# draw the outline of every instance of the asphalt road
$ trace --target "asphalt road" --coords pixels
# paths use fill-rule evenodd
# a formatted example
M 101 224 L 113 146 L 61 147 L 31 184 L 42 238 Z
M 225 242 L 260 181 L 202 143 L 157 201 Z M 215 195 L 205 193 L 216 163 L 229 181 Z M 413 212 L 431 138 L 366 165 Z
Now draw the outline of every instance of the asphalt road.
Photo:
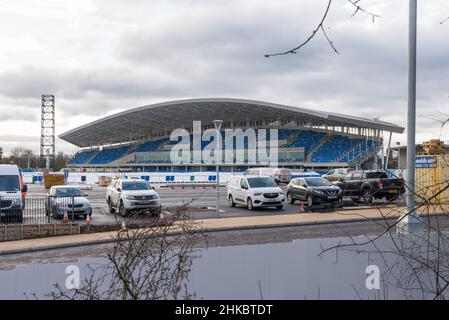
M 193 218 L 217 218 L 215 207 L 216 199 L 216 189 L 210 188 L 173 188 L 157 188 L 156 190 L 160 196 L 164 212 L 174 212 L 177 207 L 187 203 L 191 210 Z M 299 201 L 294 206 L 286 203 L 281 211 L 274 208 L 259 208 L 253 211 L 249 211 L 243 206 L 237 206 L 233 208 L 228 206 L 226 196 L 226 187 L 220 188 L 220 217 L 236 217 L 252 215 L 265 215 L 290 214 L 299 212 Z M 95 186 L 86 186 L 85 192 L 93 208 L 92 222 L 96 224 L 107 224 L 116 222 L 116 219 L 120 220 L 119 216 L 109 213 L 108 207 L 105 199 L 106 191 L 106 187 Z M 44 198 L 48 191 L 43 186 L 37 185 L 29 185 L 28 198 L 33 199 Z M 25 223 L 33 214 L 33 209 L 29 208 L 25 215 Z M 344 204 L 350 207 L 354 205 L 351 200 L 345 200 Z M 387 203 L 380 199 L 375 205 L 383 206 Z M 285 186 L 281 186 L 281 188 L 285 190 Z M 316 211 L 321 211 L 317 207 Z

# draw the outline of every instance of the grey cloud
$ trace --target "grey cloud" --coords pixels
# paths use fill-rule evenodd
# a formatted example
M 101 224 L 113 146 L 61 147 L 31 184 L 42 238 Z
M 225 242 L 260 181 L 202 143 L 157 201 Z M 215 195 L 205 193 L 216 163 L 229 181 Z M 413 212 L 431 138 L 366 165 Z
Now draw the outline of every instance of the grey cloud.
M 33 121 L 37 121 L 38 117 L 37 113 L 36 113 L 34 108 L 24 107 L 12 107 L 8 108 L 1 108 L 0 111 L 0 123 L 13 120 L 28 121 L 32 122 Z
M 328 32 L 341 54 L 334 54 L 321 34 L 295 55 L 266 59 L 263 54 L 289 49 L 308 36 L 321 16 L 325 1 L 302 1 L 286 0 L 281 3 L 270 1 L 240 1 L 230 0 L 225 2 L 203 1 L 140 1 L 133 6 L 124 6 L 120 1 L 97 1 L 97 15 L 103 21 L 114 23 L 121 32 L 106 35 L 114 41 L 113 50 L 103 52 L 112 62 L 101 67 L 92 63 L 81 70 L 65 67 L 11 66 L 10 72 L 0 73 L 0 94 L 10 100 L 39 98 L 44 91 L 57 94 L 57 106 L 64 118 L 63 123 L 70 123 L 72 116 L 103 116 L 114 111 L 168 99 L 221 96 L 259 99 L 369 117 L 380 116 L 384 120 L 405 124 L 407 78 L 407 8 L 405 3 L 378 3 L 381 16 L 374 25 L 370 24 L 370 18 L 361 14 L 353 18 L 349 17 L 352 12 L 343 8 L 344 1 L 335 1 L 327 23 Z M 447 107 L 449 65 L 447 61 L 449 42 L 443 41 L 449 32 L 448 25 L 433 24 L 426 15 L 419 29 L 418 109 Z M 118 28 L 126 23 L 129 27 Z

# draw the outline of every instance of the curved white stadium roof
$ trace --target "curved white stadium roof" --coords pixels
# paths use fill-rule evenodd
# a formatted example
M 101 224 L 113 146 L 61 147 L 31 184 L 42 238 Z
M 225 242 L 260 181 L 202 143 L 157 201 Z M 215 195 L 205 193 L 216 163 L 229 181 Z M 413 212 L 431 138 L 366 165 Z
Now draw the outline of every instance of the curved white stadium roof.
M 394 124 L 382 121 L 347 115 L 313 110 L 266 102 L 241 99 L 221 98 L 203 98 L 201 99 L 187 99 L 154 104 L 135 108 L 102 118 L 59 135 L 60 138 L 79 147 L 86 147 L 98 145 L 120 143 L 152 135 L 159 132 L 169 133 L 176 128 L 191 128 L 193 121 L 202 121 L 202 125 L 210 125 L 214 119 L 220 119 L 225 122 L 252 121 L 296 121 L 306 122 L 314 125 L 347 126 L 376 129 L 400 133 L 404 132 L 404 128 Z

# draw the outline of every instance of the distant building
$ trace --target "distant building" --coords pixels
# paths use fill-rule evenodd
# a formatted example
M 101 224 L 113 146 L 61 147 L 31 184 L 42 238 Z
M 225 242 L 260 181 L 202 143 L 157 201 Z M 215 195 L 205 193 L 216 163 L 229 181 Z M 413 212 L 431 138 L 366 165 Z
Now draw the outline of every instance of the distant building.
M 60 138 L 80 148 L 76 154 L 72 157 L 67 166 L 76 171 L 105 171 L 116 170 L 157 172 L 162 171 L 215 171 L 214 161 L 204 161 L 196 156 L 199 152 L 206 152 L 213 142 L 208 137 L 198 143 L 194 157 L 192 141 L 208 129 L 214 129 L 213 120 L 220 119 L 222 123 L 220 134 L 223 141 L 226 134 L 237 129 L 241 131 L 249 129 L 264 140 L 273 140 L 278 148 L 276 165 L 286 168 L 302 170 L 317 170 L 326 171 L 330 168 L 343 167 L 371 168 L 377 161 L 378 152 L 383 148 L 383 134 L 391 132 L 401 134 L 405 128 L 393 123 L 372 119 L 267 102 L 242 99 L 218 98 L 205 98 L 172 101 L 139 107 L 108 116 L 61 134 Z M 249 139 L 242 138 L 241 144 L 231 136 L 230 153 L 224 153 L 220 156 L 229 155 L 226 162 L 220 165 L 220 170 L 238 172 L 254 166 L 266 166 L 266 159 L 262 153 L 255 160 L 248 156 L 254 147 L 249 146 Z M 172 160 L 171 151 L 177 142 L 170 139 L 172 131 L 181 128 L 186 132 L 187 148 L 190 152 L 182 163 Z M 277 133 L 271 136 L 271 129 Z
M 440 140 L 440 143 L 432 145 L 438 145 L 438 148 L 429 147 L 429 143 L 435 140 L 430 140 L 416 145 L 416 154 L 419 155 L 432 154 L 430 153 L 441 154 L 449 154 L 449 143 L 445 143 Z M 402 146 L 398 145 L 400 146 L 395 146 L 391 148 L 393 152 L 393 156 L 390 160 L 390 164 L 389 167 L 393 169 L 405 169 L 407 160 L 407 146 Z M 399 167 L 397 166 L 399 161 Z

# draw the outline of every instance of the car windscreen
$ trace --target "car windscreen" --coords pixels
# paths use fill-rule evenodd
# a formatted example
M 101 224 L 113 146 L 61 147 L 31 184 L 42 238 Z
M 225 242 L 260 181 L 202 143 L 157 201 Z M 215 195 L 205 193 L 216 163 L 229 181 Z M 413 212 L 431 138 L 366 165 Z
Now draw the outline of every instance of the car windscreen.
M 258 188 L 273 187 L 277 187 L 277 185 L 274 180 L 274 179 L 266 177 L 259 177 L 257 178 L 248 178 L 247 180 L 251 188 Z
M 308 178 L 305 178 L 306 183 L 307 181 L 308 186 L 332 186 L 332 184 L 327 180 L 323 178 L 319 177 L 312 177 Z
M 122 189 L 125 190 L 148 190 L 151 188 L 149 184 L 145 182 L 137 181 L 128 181 L 122 183 Z
M 58 188 L 57 190 L 56 188 L 55 196 L 58 197 L 83 197 L 84 195 L 80 189 L 74 188 Z
M 375 179 L 384 178 L 388 178 L 387 174 L 384 172 L 368 172 L 366 175 L 367 179 Z
M 18 175 L 0 175 L 0 191 L 20 191 L 20 186 L 19 179 Z

